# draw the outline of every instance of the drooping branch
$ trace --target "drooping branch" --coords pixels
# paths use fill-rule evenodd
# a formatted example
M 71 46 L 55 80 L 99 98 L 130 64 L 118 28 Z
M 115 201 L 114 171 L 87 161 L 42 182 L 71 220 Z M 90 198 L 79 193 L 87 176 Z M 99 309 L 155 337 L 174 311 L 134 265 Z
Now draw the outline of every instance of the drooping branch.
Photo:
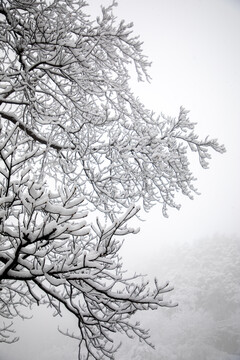
M 17 342 L 19 339 L 19 337 L 14 336 L 13 338 L 12 335 L 16 333 L 15 332 L 12 328 L 13 323 L 7 324 L 6 325 L 3 321 L 3 325 L 1 325 L 0 330 L 0 343 L 6 343 L 11 344 Z
M 35 132 L 26 125 L 16 118 L 17 117 L 13 114 L 6 113 L 2 111 L 0 111 L 0 116 L 5 119 L 10 121 L 11 123 L 16 124 L 18 125 L 20 129 L 26 133 L 31 139 L 37 143 L 39 143 L 45 145 L 58 151 L 69 149 L 69 147 L 65 147 L 57 144 L 58 143 L 53 142 L 49 142 L 48 140 L 44 138 L 40 135 Z M 74 149 L 74 147 L 71 148 Z

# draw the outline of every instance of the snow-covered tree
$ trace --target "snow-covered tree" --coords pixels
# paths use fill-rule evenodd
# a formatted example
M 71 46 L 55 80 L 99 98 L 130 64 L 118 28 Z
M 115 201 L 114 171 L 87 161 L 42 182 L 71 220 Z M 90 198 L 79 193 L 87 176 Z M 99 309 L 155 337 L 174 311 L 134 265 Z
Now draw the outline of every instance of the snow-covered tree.
M 175 296 L 179 303 L 179 307 L 156 314 L 153 319 L 152 314 L 144 313 L 146 326 L 151 325 L 151 329 L 153 341 L 156 345 L 155 351 L 145 345 L 140 346 L 136 343 L 128 349 L 128 357 L 119 357 L 123 360 L 130 358 L 158 360 L 198 360 L 207 359 L 232 360 L 240 358 L 240 340 L 239 336 L 240 328 L 240 301 L 239 270 L 240 236 L 224 236 L 216 235 L 213 237 L 194 240 L 189 244 L 179 244 L 174 247 L 170 246 L 161 258 L 160 273 L 165 273 L 175 286 Z
M 187 115 L 187 111 L 181 107 L 177 118 L 157 117 L 143 105 L 132 93 L 129 86 L 129 65 L 134 64 L 139 81 L 148 80 L 148 59 L 142 54 L 141 43 L 138 38 L 132 35 L 132 24 L 118 23 L 113 14 L 114 2 L 107 8 L 103 8 L 100 16 L 93 22 L 85 13 L 86 2 L 82 0 L 38 0 L 0 0 L 0 115 L 1 121 L 0 144 L 0 288 L 1 292 L 0 313 L 6 320 L 23 315 L 20 307 L 34 304 L 48 303 L 59 315 L 63 306 L 77 317 L 79 334 L 65 333 L 79 340 L 79 359 L 113 358 L 116 348 L 112 345 L 111 332 L 123 332 L 130 336 L 135 335 L 148 342 L 148 333 L 130 320 L 131 315 L 137 311 L 172 305 L 163 300 L 162 294 L 171 290 L 168 284 L 159 285 L 156 280 L 154 290 L 149 290 L 146 283 L 138 281 L 137 277 L 125 278 L 118 252 L 122 244 L 121 238 L 137 231 L 128 226 L 127 222 L 139 212 L 139 204 L 147 211 L 157 202 L 162 204 L 163 215 L 167 216 L 167 206 L 179 208 L 173 197 L 178 190 L 189 197 L 196 191 L 188 159 L 188 149 L 197 152 L 201 165 L 206 169 L 210 148 L 223 153 L 224 149 L 216 140 L 199 140 Z M 11 326 L 4 322 L 0 329 L 1 341 L 9 342 L 17 340 L 11 333 Z

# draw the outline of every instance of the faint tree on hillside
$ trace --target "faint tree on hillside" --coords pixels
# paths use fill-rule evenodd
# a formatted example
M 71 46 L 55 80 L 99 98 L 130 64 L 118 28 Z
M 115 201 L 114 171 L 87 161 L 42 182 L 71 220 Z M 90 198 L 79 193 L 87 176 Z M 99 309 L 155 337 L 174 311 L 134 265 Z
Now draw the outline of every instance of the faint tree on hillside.
M 178 118 L 157 117 L 143 106 L 130 90 L 128 64 L 134 64 L 139 81 L 148 79 L 147 69 L 149 64 L 141 49 L 141 41 L 132 35 L 132 25 L 117 22 L 113 14 L 114 3 L 107 8 L 102 8 L 102 13 L 94 22 L 84 13 L 86 2 L 82 0 L 54 1 L 0 0 L 0 105 L 1 128 L 0 139 L 0 266 L 1 294 L 0 311 L 3 318 L 9 319 L 22 315 L 21 308 L 36 303 L 48 303 L 59 315 L 63 306 L 77 317 L 79 334 L 66 334 L 79 340 L 79 358 L 112 358 L 115 351 L 110 334 L 114 332 L 123 332 L 129 336 L 136 335 L 148 343 L 148 333 L 130 320 L 131 315 L 137 311 L 172 305 L 162 299 L 162 294 L 172 289 L 166 284 L 160 285 L 155 281 L 155 289 L 149 291 L 147 284 L 139 282 L 135 276 L 131 279 L 125 278 L 118 252 L 122 244 L 122 236 L 137 232 L 126 224 L 139 210 L 139 204 L 147 211 L 157 202 L 162 204 L 163 214 L 167 216 L 167 206 L 179 208 L 173 199 L 177 190 L 190 197 L 196 191 L 193 185 L 194 178 L 189 168 L 187 149 L 197 152 L 201 165 L 206 168 L 210 148 L 222 153 L 225 149 L 215 140 L 199 140 L 185 110 L 181 108 Z M 6 337 L 10 330 L 9 325 L 2 325 L 2 341 L 14 341 L 18 339 Z
M 161 262 L 161 272 L 165 274 L 175 286 L 175 296 L 179 303 L 178 307 L 170 311 L 162 312 L 151 320 L 150 313 L 147 321 L 153 325 L 151 330 L 156 349 L 153 353 L 144 343 L 141 347 L 137 344 L 129 349 L 128 357 L 132 359 L 135 355 L 140 359 L 147 359 L 147 352 L 152 360 L 193 360 L 212 359 L 227 360 L 240 359 L 240 341 L 239 337 L 240 325 L 240 299 L 239 272 L 240 262 L 239 258 L 240 248 L 240 236 L 215 236 L 215 237 L 196 240 L 189 244 L 182 244 L 170 249 L 164 253 L 164 258 Z

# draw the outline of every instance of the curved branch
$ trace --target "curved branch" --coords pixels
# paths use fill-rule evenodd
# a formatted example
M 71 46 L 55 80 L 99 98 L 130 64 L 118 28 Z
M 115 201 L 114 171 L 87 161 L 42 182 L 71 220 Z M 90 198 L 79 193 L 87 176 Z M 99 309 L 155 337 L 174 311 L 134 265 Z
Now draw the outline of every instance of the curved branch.
M 25 124 L 15 117 L 15 115 L 1 111 L 0 112 L 0 116 L 1 116 L 7 120 L 8 120 L 14 124 L 18 124 L 19 128 L 23 131 L 34 140 L 37 142 L 47 146 L 54 149 L 58 151 L 71 149 L 73 150 L 76 148 L 73 146 L 62 146 L 54 142 L 50 142 L 41 136 L 36 134 L 35 132 L 25 125 Z

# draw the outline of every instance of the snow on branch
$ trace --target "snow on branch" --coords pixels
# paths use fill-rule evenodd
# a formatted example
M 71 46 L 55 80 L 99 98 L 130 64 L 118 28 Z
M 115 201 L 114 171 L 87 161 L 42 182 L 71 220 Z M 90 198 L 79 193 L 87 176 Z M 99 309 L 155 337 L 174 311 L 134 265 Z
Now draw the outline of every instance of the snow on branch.
M 147 285 L 137 277 L 125 280 L 119 253 L 123 237 L 138 232 L 127 223 L 138 213 L 141 204 L 147 212 L 155 203 L 161 203 L 164 217 L 169 207 L 180 208 L 174 197 L 179 192 L 191 198 L 196 190 L 189 160 L 189 150 L 195 152 L 202 167 L 207 168 L 212 150 L 222 153 L 226 150 L 217 140 L 205 139 L 201 141 L 195 131 L 195 124 L 189 120 L 186 110 L 181 106 L 178 117 L 157 116 L 147 109 L 132 92 L 129 86 L 129 65 L 134 65 L 139 81 L 149 80 L 148 71 L 149 61 L 142 51 L 141 41 L 133 34 L 132 25 L 116 19 L 114 15 L 115 0 L 109 7 L 103 8 L 101 14 L 93 22 L 85 12 L 86 0 L 25 1 L 21 0 L 2 0 L 0 4 L 0 287 L 1 291 L 0 314 L 9 319 L 15 316 L 23 316 L 19 308 L 45 303 L 54 308 L 56 314 L 61 314 L 61 306 L 66 308 L 78 319 L 80 351 L 92 359 L 113 358 L 116 349 L 113 345 L 110 334 L 117 331 L 126 333 L 129 337 L 136 335 L 148 343 L 148 333 L 136 324 L 131 324 L 130 317 L 137 311 L 172 305 L 163 299 L 163 294 L 173 289 L 167 283 L 160 286 L 156 280 L 154 290 L 149 290 Z M 0 333 L 3 340 L 11 329 L 4 324 Z
M 194 125 L 187 117 L 187 111 L 181 107 L 179 117 L 175 119 L 163 117 L 156 118 L 153 113 L 146 109 L 132 93 L 128 85 L 129 74 L 127 64 L 134 63 L 139 79 L 147 76 L 148 60 L 142 53 L 140 40 L 132 34 L 132 24 L 128 25 L 123 21 L 118 24 L 113 14 L 115 2 L 110 6 L 102 9 L 102 15 L 93 22 L 89 21 L 84 13 L 85 1 L 71 1 L 66 4 L 62 1 L 54 2 L 48 5 L 42 0 L 30 10 L 19 8 L 15 2 L 10 11 L 7 1 L 1 7 L 1 11 L 6 17 L 2 43 L 4 49 L 2 61 L 2 91 L 0 95 L 2 106 L 0 113 L 4 122 L 17 124 L 23 138 L 29 139 L 34 147 L 38 146 L 46 150 L 38 160 L 34 171 L 44 177 L 48 174 L 60 182 L 77 183 L 78 191 L 95 208 L 106 213 L 120 212 L 132 203 L 141 202 L 145 210 L 149 210 L 156 202 L 162 203 L 163 213 L 167 217 L 167 207 L 179 208 L 179 204 L 174 201 L 175 193 L 179 191 L 190 197 L 196 192 L 194 185 L 195 178 L 190 169 L 187 148 L 197 152 L 200 163 L 206 169 L 210 157 L 209 148 L 223 153 L 224 147 L 219 145 L 217 140 L 199 140 L 194 131 Z M 14 66 L 9 65 L 12 56 Z
M 135 335 L 150 345 L 148 332 L 141 328 L 139 324 L 131 322 L 131 317 L 136 311 L 154 309 L 163 306 L 175 306 L 163 300 L 163 294 L 173 289 L 167 283 L 161 286 L 155 281 L 155 290 L 150 290 L 147 283 L 140 281 L 140 275 L 125 279 L 119 252 L 122 245 L 121 237 L 139 232 L 127 224 L 141 208 L 132 204 L 121 217 L 113 216 L 104 226 L 98 218 L 95 224 L 87 225 L 88 214 L 84 209 L 85 198 L 77 196 L 77 187 L 63 187 L 56 193 L 49 192 L 45 182 L 39 181 L 33 175 L 30 167 L 26 165 L 32 158 L 41 154 L 41 150 L 30 151 L 29 142 L 21 141 L 18 145 L 19 135 L 19 128 L 10 126 L 1 139 L 6 146 L 0 146 L 0 157 L 2 164 L 0 211 L 0 287 L 1 293 L 0 314 L 9 320 L 16 316 L 24 316 L 21 309 L 25 307 L 29 308 L 33 304 L 49 304 L 59 316 L 63 306 L 76 316 L 79 328 L 79 334 L 73 337 L 77 338 L 87 354 L 91 354 L 96 359 L 100 359 L 103 355 L 111 359 L 118 346 L 113 346 L 110 334 L 114 332 L 124 332 L 131 337 Z M 0 330 L 1 341 L 10 342 L 17 341 L 17 337 L 9 338 L 10 327 L 4 325 Z

